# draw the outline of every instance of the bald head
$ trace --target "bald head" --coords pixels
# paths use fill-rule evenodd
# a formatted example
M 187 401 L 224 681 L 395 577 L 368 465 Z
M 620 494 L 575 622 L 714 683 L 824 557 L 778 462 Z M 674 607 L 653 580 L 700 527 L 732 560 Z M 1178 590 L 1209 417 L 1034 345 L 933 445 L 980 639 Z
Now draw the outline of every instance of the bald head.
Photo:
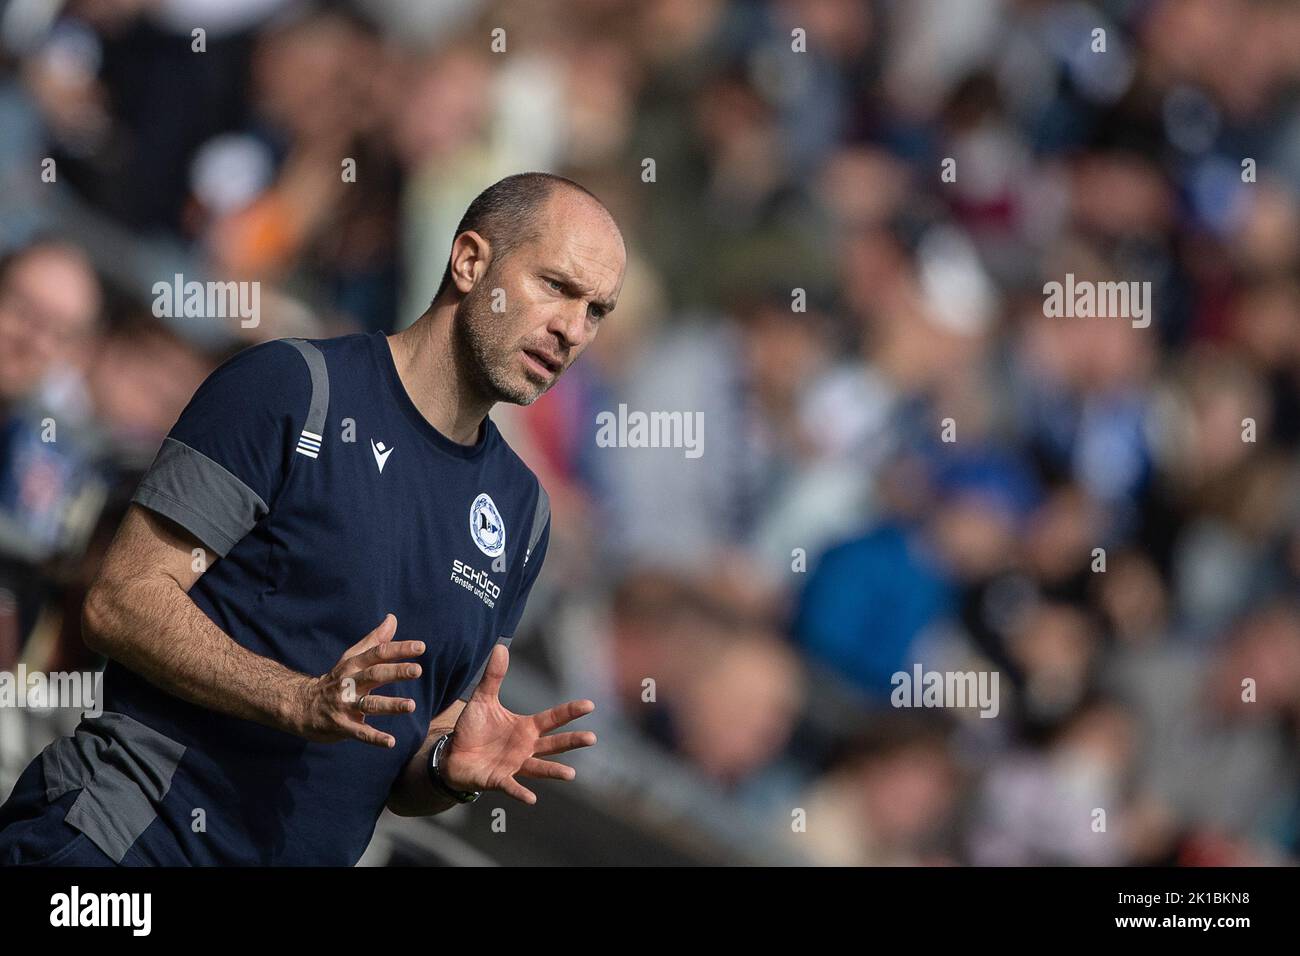
M 503 180 L 474 201 L 453 242 L 445 286 L 423 318 L 430 327 L 445 323 L 451 334 L 453 351 L 470 391 L 489 407 L 500 400 L 526 406 L 544 393 L 593 341 L 602 322 L 612 312 L 621 291 L 626 265 L 626 250 L 621 233 L 608 210 L 585 189 L 560 177 L 533 173 Z M 472 221 L 478 228 L 463 228 Z
M 493 260 L 500 261 L 521 245 L 538 240 L 545 231 L 548 207 L 552 198 L 561 199 L 567 219 L 577 208 L 605 221 L 617 233 L 617 226 L 608 210 L 596 196 L 580 184 L 561 176 L 542 172 L 527 172 L 506 177 L 488 187 L 472 201 L 455 230 L 453 240 L 468 231 L 476 232 L 491 245 Z M 450 261 L 435 296 L 435 301 L 449 291 L 453 293 Z

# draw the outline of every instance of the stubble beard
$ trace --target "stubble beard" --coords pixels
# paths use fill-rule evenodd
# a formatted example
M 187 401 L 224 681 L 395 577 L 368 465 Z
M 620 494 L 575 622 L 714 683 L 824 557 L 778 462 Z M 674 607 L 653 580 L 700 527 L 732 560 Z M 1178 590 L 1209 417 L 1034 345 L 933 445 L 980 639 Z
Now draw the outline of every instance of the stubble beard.
M 506 402 L 523 406 L 531 405 L 546 390 L 518 374 L 514 364 L 515 350 L 505 348 L 492 333 L 494 329 L 508 324 L 507 315 L 492 312 L 488 301 L 490 284 L 485 276 L 457 306 L 453 330 L 457 361 L 471 387 L 492 402 Z

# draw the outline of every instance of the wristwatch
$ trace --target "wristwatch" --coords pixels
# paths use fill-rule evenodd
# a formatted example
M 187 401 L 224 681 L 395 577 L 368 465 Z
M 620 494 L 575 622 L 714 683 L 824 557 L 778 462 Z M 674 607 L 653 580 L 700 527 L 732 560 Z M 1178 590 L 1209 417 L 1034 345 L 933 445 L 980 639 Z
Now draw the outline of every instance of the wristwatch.
M 472 803 L 481 796 L 481 791 L 464 791 L 455 789 L 448 784 L 442 775 L 440 766 L 444 752 L 449 745 L 454 731 L 443 734 L 436 742 L 432 749 L 427 767 L 428 776 L 435 790 L 461 804 Z

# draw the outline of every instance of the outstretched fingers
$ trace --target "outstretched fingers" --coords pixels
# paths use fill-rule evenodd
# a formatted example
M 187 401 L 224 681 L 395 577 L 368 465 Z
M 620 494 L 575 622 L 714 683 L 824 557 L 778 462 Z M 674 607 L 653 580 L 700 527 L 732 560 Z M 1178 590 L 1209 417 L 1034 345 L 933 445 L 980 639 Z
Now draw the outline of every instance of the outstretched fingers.
M 490 700 L 498 699 L 500 688 L 508 671 L 509 659 L 509 653 L 507 648 L 504 644 L 498 643 L 493 648 L 483 675 L 477 687 L 474 692 L 473 696 Z
M 368 744 L 385 749 L 392 749 L 396 744 L 395 738 L 364 723 L 359 722 L 353 725 L 352 735 L 356 739 Z
M 513 777 L 507 777 L 501 784 L 499 788 L 505 794 L 527 805 L 534 805 L 537 801 L 537 797 L 532 791 L 518 783 Z
M 362 693 L 366 693 L 381 685 L 393 682 L 418 678 L 422 672 L 422 666 L 416 663 L 406 663 L 404 664 L 377 664 L 356 672 L 353 676 L 358 690 Z
M 395 615 L 388 613 L 380 624 L 358 642 L 345 652 L 344 659 L 349 658 L 366 651 L 376 646 L 390 641 L 396 632 L 397 622 Z
M 391 641 L 378 644 L 345 660 L 346 673 L 356 674 L 357 672 L 376 665 L 409 658 L 417 658 L 425 652 L 425 642 L 418 640 L 408 640 L 406 641 Z
M 596 735 L 588 730 L 581 732 L 568 732 L 549 735 L 539 738 L 534 748 L 534 756 L 544 756 L 563 753 L 585 747 L 594 746 L 597 741 Z
M 412 699 L 365 694 L 360 697 L 356 704 L 357 710 L 366 715 L 381 715 L 411 713 L 416 710 L 416 702 Z
M 554 761 L 538 759 L 534 757 L 524 761 L 518 772 L 529 777 L 543 779 L 553 779 L 571 781 L 576 777 L 576 769 Z
M 591 700 L 574 700 L 556 706 L 532 716 L 539 735 L 545 734 L 594 711 L 595 705 Z

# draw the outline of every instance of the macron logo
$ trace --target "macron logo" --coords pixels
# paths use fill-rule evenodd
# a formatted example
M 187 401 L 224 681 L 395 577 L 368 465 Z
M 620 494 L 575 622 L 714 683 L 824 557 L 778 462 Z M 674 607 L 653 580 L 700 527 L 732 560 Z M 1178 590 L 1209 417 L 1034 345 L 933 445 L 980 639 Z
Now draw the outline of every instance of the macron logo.
M 380 473 L 382 473 L 386 462 L 393 450 L 392 447 L 385 449 L 385 444 L 381 441 L 377 443 L 371 438 L 371 447 Z

